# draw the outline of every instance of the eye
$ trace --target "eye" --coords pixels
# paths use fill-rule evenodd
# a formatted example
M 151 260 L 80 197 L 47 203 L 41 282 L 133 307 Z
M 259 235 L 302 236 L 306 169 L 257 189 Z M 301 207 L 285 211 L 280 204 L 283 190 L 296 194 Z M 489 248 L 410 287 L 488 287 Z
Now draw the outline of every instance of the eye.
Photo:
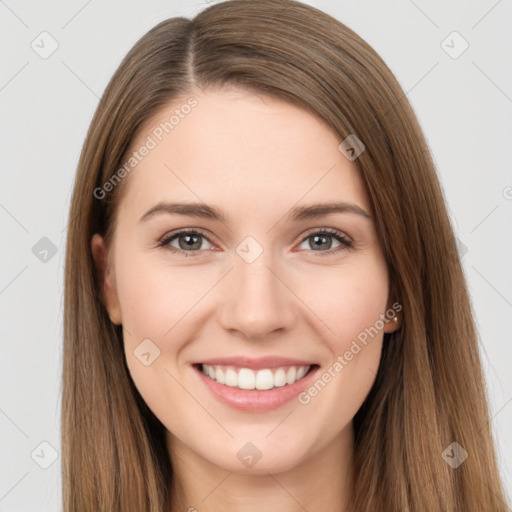
M 167 235 L 158 242 L 158 246 L 187 257 L 200 255 L 202 250 L 211 249 L 211 243 L 207 236 L 198 230 L 187 230 L 183 230 L 174 232 Z M 350 239 L 340 231 L 326 228 L 308 234 L 301 242 L 301 246 L 306 243 L 310 245 L 312 251 L 318 253 L 319 256 L 331 255 L 352 247 L 352 243 Z M 203 247 L 203 241 L 206 240 L 210 247 Z M 333 238 L 338 245 L 333 248 Z
M 328 229 L 328 228 L 320 231 L 316 231 L 309 234 L 302 240 L 301 245 L 305 243 L 310 245 L 310 246 L 314 252 L 318 252 L 317 256 L 322 256 L 334 254 L 348 248 L 352 247 L 352 241 L 341 232 L 336 230 Z M 333 238 L 338 244 L 333 250 L 329 250 L 333 247 Z M 322 250 L 327 248 L 328 250 Z
M 186 256 L 194 256 L 203 249 L 207 249 L 212 247 L 203 247 L 203 240 L 206 240 L 210 245 L 211 243 L 205 235 L 198 231 L 186 230 L 175 232 L 165 237 L 159 242 L 159 246 L 170 250 L 171 252 L 180 253 Z M 173 245 L 174 242 L 178 245 Z

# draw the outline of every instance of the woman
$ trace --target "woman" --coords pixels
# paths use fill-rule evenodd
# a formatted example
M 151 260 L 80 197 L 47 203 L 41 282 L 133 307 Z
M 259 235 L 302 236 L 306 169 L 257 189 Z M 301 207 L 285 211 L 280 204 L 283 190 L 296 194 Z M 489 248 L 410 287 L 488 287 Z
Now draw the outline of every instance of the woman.
M 111 80 L 99 104 L 82 151 L 71 204 L 66 263 L 65 328 L 62 422 L 64 509 L 85 511 L 272 510 L 401 511 L 507 511 L 496 464 L 474 322 L 454 238 L 435 170 L 419 125 L 396 79 L 377 54 L 351 30 L 324 13 L 297 2 L 231 0 L 207 8 L 191 20 L 174 17 L 155 26 L 130 51 Z

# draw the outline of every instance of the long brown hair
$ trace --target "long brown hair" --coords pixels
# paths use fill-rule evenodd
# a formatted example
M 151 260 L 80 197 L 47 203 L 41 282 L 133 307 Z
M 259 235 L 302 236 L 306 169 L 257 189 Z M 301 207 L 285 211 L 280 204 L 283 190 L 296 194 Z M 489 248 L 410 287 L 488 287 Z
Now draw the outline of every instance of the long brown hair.
M 117 205 L 129 176 L 98 200 L 97 189 L 112 179 L 126 158 L 126 152 L 141 126 L 171 100 L 193 94 L 194 89 L 232 85 L 294 103 L 322 119 L 342 140 L 354 133 L 367 147 L 356 162 L 372 204 L 393 287 L 403 310 L 403 328 L 385 337 L 379 370 L 371 391 L 355 417 L 355 467 L 354 508 L 359 512 L 508 511 L 496 463 L 487 399 L 471 307 L 452 228 L 431 157 L 415 115 L 394 75 L 371 47 L 349 28 L 321 11 L 295 1 L 231 0 L 210 6 L 191 19 L 181 17 L 164 20 L 142 37 L 125 57 L 106 88 L 91 123 L 80 158 L 71 203 L 66 253 L 62 426 L 63 510 L 93 512 L 168 511 L 172 468 L 164 442 L 165 429 L 143 401 L 131 379 L 124 359 L 122 329 L 112 324 L 104 306 L 90 248 L 91 235 L 112 233 Z M 469 454 L 466 460 L 455 469 L 441 455 L 455 441 Z

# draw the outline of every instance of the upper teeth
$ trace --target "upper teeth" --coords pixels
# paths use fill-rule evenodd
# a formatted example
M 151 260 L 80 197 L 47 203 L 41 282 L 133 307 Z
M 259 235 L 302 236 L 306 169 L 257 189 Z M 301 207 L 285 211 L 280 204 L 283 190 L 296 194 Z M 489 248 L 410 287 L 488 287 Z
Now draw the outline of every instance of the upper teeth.
M 248 368 L 237 368 L 228 366 L 210 365 L 202 364 L 202 371 L 205 375 L 218 382 L 225 385 L 246 390 L 258 389 L 259 390 L 266 390 L 291 384 L 304 377 L 310 368 L 310 366 L 294 366 L 282 367 L 275 369 L 262 369 L 255 371 Z

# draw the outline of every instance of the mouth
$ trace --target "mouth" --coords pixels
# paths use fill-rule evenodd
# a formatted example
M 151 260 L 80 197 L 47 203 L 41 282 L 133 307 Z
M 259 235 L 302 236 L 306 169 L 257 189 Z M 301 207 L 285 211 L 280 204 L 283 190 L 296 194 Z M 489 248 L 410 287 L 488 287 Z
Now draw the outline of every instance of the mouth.
M 293 400 L 312 383 L 320 366 L 316 364 L 285 364 L 281 361 L 278 365 L 258 364 L 257 368 L 246 365 L 227 364 L 215 364 L 211 360 L 207 363 L 196 363 L 192 365 L 194 372 L 205 387 L 219 402 L 232 408 L 247 412 L 267 412 L 278 408 Z
M 222 385 L 245 390 L 255 390 L 264 391 L 287 386 L 294 384 L 302 379 L 318 366 L 317 364 L 283 366 L 275 368 L 266 368 L 256 369 L 226 365 L 210 365 L 202 363 L 193 365 L 208 378 Z

